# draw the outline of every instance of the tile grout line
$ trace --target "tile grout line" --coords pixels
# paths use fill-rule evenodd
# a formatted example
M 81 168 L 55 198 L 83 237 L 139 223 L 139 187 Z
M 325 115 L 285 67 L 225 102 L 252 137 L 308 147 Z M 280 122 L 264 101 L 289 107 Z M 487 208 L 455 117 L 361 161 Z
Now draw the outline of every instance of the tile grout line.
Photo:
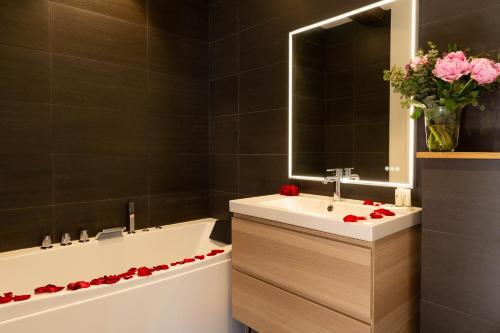
M 51 201 L 52 223 L 52 233 L 53 241 L 56 241 L 56 232 L 55 209 L 55 177 L 55 155 L 53 143 L 54 122 L 53 87 L 53 50 L 52 17 L 52 11 L 53 3 L 49 1 L 49 17 L 48 21 L 49 47 L 49 92 L 50 114 L 50 118 L 51 146 L 51 167 L 52 171 L 51 180 Z
M 236 6 L 236 42 L 237 48 L 236 52 L 237 56 L 236 62 L 237 68 L 237 78 L 236 82 L 237 86 L 236 88 L 237 98 L 237 115 L 238 113 L 237 120 L 237 180 L 236 178 L 237 184 L 236 188 L 239 197 L 240 189 L 240 33 L 239 29 L 240 19 L 240 1 L 237 1 Z
M 212 216 L 212 208 L 213 200 L 211 192 L 212 190 L 212 167 L 213 163 L 212 150 L 212 123 L 211 119 L 212 111 L 211 100 L 212 102 L 211 84 L 212 82 L 211 77 L 212 73 L 211 58 L 211 51 L 212 47 L 211 40 L 211 23 L 212 25 L 211 16 L 211 5 L 207 7 L 208 15 L 208 157 L 208 188 L 209 194 L 208 211 L 210 216 Z
M 150 211 L 151 207 L 150 188 L 150 179 L 151 177 L 150 172 L 151 158 L 150 154 L 149 135 L 149 127 L 148 116 L 146 120 L 147 121 L 146 128 L 148 133 L 146 137 L 146 207 L 147 211 L 146 215 L 147 227 L 151 225 Z M 146 68 L 146 102 L 149 106 L 150 89 L 149 85 L 150 75 L 150 68 L 149 31 L 150 31 L 149 24 L 149 8 L 150 0 L 146 0 Z

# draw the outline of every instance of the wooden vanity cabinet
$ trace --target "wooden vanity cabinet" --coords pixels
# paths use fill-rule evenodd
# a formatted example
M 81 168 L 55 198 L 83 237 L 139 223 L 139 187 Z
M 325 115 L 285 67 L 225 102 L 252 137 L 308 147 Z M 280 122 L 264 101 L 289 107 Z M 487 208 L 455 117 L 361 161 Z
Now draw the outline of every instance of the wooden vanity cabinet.
M 233 248 L 232 253 L 233 266 L 232 277 L 232 308 L 234 318 L 262 333 L 321 333 L 325 332 L 344 333 L 367 333 L 418 332 L 418 318 L 420 275 L 420 226 L 415 226 L 374 242 L 363 241 L 253 217 L 235 214 L 232 225 Z

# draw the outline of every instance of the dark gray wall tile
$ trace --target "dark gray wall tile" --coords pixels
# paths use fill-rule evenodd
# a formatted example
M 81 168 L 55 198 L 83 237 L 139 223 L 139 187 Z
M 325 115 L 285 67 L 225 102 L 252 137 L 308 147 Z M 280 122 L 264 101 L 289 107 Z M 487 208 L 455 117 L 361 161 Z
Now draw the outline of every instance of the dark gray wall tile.
M 49 205 L 52 199 L 52 160 L 50 154 L 19 154 L 4 154 L 0 155 L 0 184 L 0 209 L 5 209 L 20 208 L 36 206 Z
M 238 156 L 233 154 L 229 155 L 223 154 L 211 154 L 210 177 L 211 182 L 210 186 L 212 190 L 236 193 L 238 192 Z
M 284 154 L 287 152 L 288 134 L 288 113 L 286 109 L 275 110 L 249 113 L 240 115 L 239 120 L 239 134 L 240 132 L 239 149 L 240 153 L 245 154 Z
M 233 36 L 218 41 L 211 44 L 210 49 L 211 77 L 213 79 L 219 78 L 231 75 L 236 74 L 238 70 L 238 61 L 237 48 L 238 42 L 237 37 Z
M 83 9 L 109 16 L 141 24 L 146 24 L 146 14 L 147 10 L 146 6 L 147 0 L 108 0 L 104 1 L 82 0 L 51 0 L 55 2 Z
M 161 0 L 148 0 L 149 8 L 149 26 L 164 30 L 188 37 L 204 40 L 208 39 L 208 6 L 197 0 L 171 0 L 167 1 Z
M 239 53 L 240 71 L 244 71 L 287 60 L 288 56 L 288 33 L 298 27 L 297 26 L 296 16 L 288 14 L 275 18 L 270 21 L 255 27 L 251 29 L 240 32 L 239 37 Z
M 498 191 L 500 184 L 500 161 L 455 161 L 451 163 L 444 161 L 437 161 L 425 160 L 423 174 L 423 199 L 422 204 L 426 208 L 423 212 L 423 226 L 428 229 L 485 239 L 498 239 L 500 235 L 500 226 L 497 222 L 500 215 L 500 208 L 498 204 Z
M 287 166 L 287 155 L 240 155 L 239 159 L 240 171 L 240 193 L 242 194 L 255 196 L 258 195 L 273 194 L 278 192 L 281 185 L 288 183 Z
M 0 2 L 0 42 L 6 44 L 25 47 L 34 49 L 45 50 L 49 50 L 49 0 L 5 0 Z
M 148 186 L 150 194 L 157 194 L 205 189 L 209 187 L 209 166 L 208 164 L 209 158 L 208 154 L 172 154 L 168 155 L 162 154 L 152 154 L 149 158 L 149 175 Z
M 422 322 L 421 328 L 421 332 L 430 333 L 495 333 L 500 331 L 500 326 L 496 323 L 492 322 L 461 312 L 429 302 L 423 300 L 421 307 L 421 316 L 427 320 Z
M 49 70 L 50 58 L 49 53 L 11 46 L 0 45 L 0 99 L 14 100 L 34 102 L 49 102 L 50 92 L 49 87 L 50 77 Z
M 147 63 L 146 49 L 146 27 L 126 22 L 72 7 L 56 4 L 52 4 L 51 14 L 52 36 L 52 48 L 54 52 L 70 55 L 128 65 L 143 66 Z
M 15 154 L 20 152 L 23 154 L 36 154 L 45 153 L 50 154 L 51 150 L 51 108 L 49 104 L 32 103 L 8 101 L 3 101 L 0 105 L 0 154 Z
M 54 105 L 52 118 L 53 126 L 53 151 L 58 154 L 73 153 L 84 154 L 139 155 L 143 154 L 146 149 L 146 141 L 147 119 L 143 110 L 135 111 L 94 108 L 88 108 Z
M 208 216 L 209 212 L 207 203 L 209 199 L 208 191 L 200 191 L 198 192 L 190 192 L 169 194 L 154 196 L 150 197 L 150 226 L 158 226 L 175 223 L 187 221 L 204 218 Z
M 210 133 L 211 149 L 211 153 L 229 153 L 236 154 L 238 151 L 238 116 L 224 116 L 222 117 L 216 117 L 211 119 Z
M 210 111 L 212 116 L 215 116 L 231 114 L 236 114 L 238 111 L 238 76 L 233 76 L 225 78 L 211 81 L 210 88 L 211 86 L 210 95 Z
M 217 2 L 212 6 L 210 8 L 210 40 L 213 41 L 227 36 L 231 34 L 236 33 L 238 28 L 237 24 L 238 6 L 238 0 L 222 0 Z
M 389 127 L 388 123 L 371 123 L 369 124 L 356 124 L 354 127 L 354 152 L 383 152 L 387 153 L 389 149 Z
M 427 41 L 432 41 L 438 44 L 441 51 L 447 51 L 447 47 L 448 43 L 458 43 L 461 48 L 471 48 L 472 52 L 475 53 L 497 49 L 500 42 L 500 36 L 496 32 L 500 23 L 500 4 L 489 8 L 480 9 L 481 7 L 476 7 L 481 10 L 469 12 L 465 15 L 451 17 L 445 16 L 446 12 L 442 14 L 441 18 L 447 18 L 425 25 L 421 26 L 419 34 L 420 46 L 426 46 Z M 478 36 L 484 36 L 484 38 L 478 38 Z M 477 6 L 475 2 L 473 6 Z
M 70 155 L 55 155 L 54 160 L 55 186 L 54 193 L 55 204 L 87 201 L 129 197 L 146 194 L 146 161 L 145 157 L 133 157 L 105 155 L 89 155 L 74 154 Z
M 201 78 L 199 79 L 207 78 L 209 65 L 208 60 L 208 43 L 205 41 L 200 41 L 191 39 L 164 31 L 155 29 L 148 29 L 148 39 L 149 45 L 148 49 L 149 55 L 149 65 L 151 70 L 165 72 L 174 75 Z
M 13 250 L 21 248 L 40 246 L 44 236 L 49 235 L 53 237 L 52 207 L 38 207 L 16 210 L 0 211 L 0 235 L 2 235 L 2 242 L 0 242 L 0 252 Z
M 286 62 L 242 73 L 239 77 L 239 109 L 240 113 L 273 109 L 283 108 L 287 107 L 287 97 L 288 91 L 286 83 L 288 79 L 288 70 Z
M 144 106 L 146 102 L 146 70 L 142 69 L 73 57 L 58 55 L 53 55 L 53 71 L 52 75 L 53 89 L 53 102 L 57 104 L 62 104 L 78 106 L 117 108 L 126 108 L 130 107 L 135 108 Z
M 482 0 L 478 1 L 462 0 L 454 0 L 451 7 L 449 1 L 421 0 L 419 2 L 419 21 L 422 26 L 431 22 L 443 19 L 443 17 L 466 16 L 479 9 L 487 8 L 498 4 L 498 0 Z
M 208 103 L 208 83 L 206 80 L 182 76 L 176 76 L 161 72 L 150 71 L 149 76 L 149 90 L 148 103 L 152 112 L 159 112 L 175 114 L 188 114 L 205 115 Z
M 276 0 L 271 2 L 263 0 L 239 0 L 239 29 L 242 30 L 258 24 L 283 14 L 291 10 L 299 4 L 299 0 Z
M 498 276 L 500 272 L 500 258 L 494 254 L 500 252 L 500 245 L 496 239 L 489 239 L 443 233 L 424 229 L 422 240 L 422 299 L 438 304 L 487 320 L 498 323 L 500 322 L 500 314 L 498 310 L 498 299 L 500 287 Z

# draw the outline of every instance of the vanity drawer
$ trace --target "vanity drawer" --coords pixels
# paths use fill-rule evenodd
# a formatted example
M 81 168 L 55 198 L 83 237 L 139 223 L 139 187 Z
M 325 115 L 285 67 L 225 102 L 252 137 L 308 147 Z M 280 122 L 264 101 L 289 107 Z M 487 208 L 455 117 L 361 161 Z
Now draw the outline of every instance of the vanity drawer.
M 309 301 L 247 275 L 237 271 L 233 270 L 232 275 L 232 301 L 233 317 L 261 333 L 370 333 L 370 326 L 317 304 Z
M 240 219 L 235 217 L 232 224 L 233 239 L 232 258 L 235 269 L 277 286 L 312 301 L 361 320 L 367 323 L 371 323 L 372 272 L 371 261 L 371 249 L 319 237 Z

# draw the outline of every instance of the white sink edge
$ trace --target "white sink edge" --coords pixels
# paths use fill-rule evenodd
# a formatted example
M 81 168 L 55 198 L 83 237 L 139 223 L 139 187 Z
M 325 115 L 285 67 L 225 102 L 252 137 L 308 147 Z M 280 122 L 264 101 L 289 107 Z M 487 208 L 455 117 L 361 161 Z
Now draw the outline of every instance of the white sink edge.
M 230 209 L 231 212 L 270 220 L 337 235 L 372 242 L 378 240 L 421 223 L 421 208 L 411 207 L 410 212 L 394 217 L 387 217 L 382 220 L 371 220 L 373 223 L 349 223 L 334 221 L 323 216 L 312 213 L 293 211 L 273 206 L 258 204 L 263 201 L 275 200 L 286 197 L 278 195 L 266 195 L 268 196 L 253 197 L 244 199 L 230 200 Z M 328 200 L 330 197 L 306 194 L 301 194 L 301 196 L 323 200 Z M 345 203 L 362 204 L 362 201 L 347 199 Z M 379 208 L 375 206 L 374 209 Z

